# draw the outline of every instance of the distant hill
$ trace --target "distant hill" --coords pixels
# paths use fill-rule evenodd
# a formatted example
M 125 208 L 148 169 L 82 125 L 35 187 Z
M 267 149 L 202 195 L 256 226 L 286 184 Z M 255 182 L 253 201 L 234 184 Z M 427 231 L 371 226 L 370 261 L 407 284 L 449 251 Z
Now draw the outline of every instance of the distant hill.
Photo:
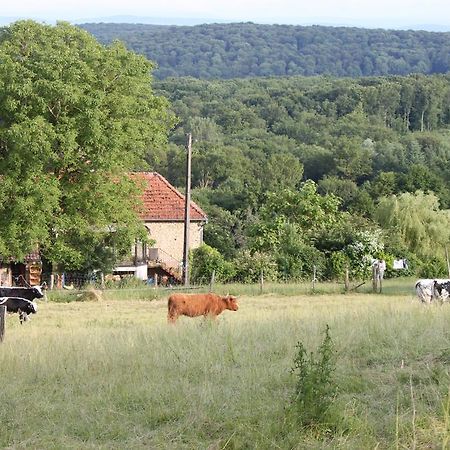
M 108 43 L 115 39 L 121 40 L 131 49 L 146 56 L 157 63 L 156 77 L 162 79 L 173 76 L 189 76 L 205 79 L 226 79 L 258 76 L 313 75 L 329 75 L 343 77 L 390 75 L 404 75 L 412 73 L 434 74 L 448 72 L 450 68 L 450 33 L 373 29 L 342 27 L 279 25 L 266 25 L 250 23 L 210 24 L 191 26 L 150 25 L 144 24 L 92 23 L 79 25 L 95 36 L 100 42 Z

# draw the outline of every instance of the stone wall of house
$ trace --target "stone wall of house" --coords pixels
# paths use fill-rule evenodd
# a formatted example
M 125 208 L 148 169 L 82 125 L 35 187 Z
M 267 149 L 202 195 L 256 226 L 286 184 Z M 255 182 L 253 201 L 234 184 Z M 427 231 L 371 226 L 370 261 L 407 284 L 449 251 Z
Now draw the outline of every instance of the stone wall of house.
M 151 222 L 145 224 L 149 232 L 150 238 L 156 242 L 149 247 L 159 248 L 176 260 L 181 263 L 183 258 L 184 234 L 184 222 Z M 198 222 L 191 222 L 190 231 L 190 250 L 199 247 L 203 242 L 203 224 Z

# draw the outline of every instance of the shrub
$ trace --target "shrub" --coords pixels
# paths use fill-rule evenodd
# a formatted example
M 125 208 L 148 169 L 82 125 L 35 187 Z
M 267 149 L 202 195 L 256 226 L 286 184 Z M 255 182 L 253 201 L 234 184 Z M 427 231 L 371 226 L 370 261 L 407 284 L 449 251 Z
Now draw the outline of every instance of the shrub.
M 260 252 L 256 252 L 252 253 L 248 250 L 244 250 L 239 253 L 235 260 L 236 275 L 235 276 L 236 281 L 247 283 L 258 282 L 262 271 L 265 280 L 272 281 L 277 279 L 277 265 L 272 256 L 266 253 Z
M 350 265 L 348 256 L 342 251 L 335 251 L 330 254 L 327 263 L 327 274 L 330 279 L 336 279 L 341 278 L 344 276 L 346 268 Z
M 418 276 L 422 278 L 444 278 L 448 276 L 448 271 L 446 263 L 443 259 L 436 257 L 430 258 L 420 264 L 418 272 Z
M 234 275 L 234 266 L 232 263 L 225 261 L 225 260 L 218 250 L 206 244 L 204 244 L 193 250 L 190 255 L 192 268 L 191 275 L 192 281 L 196 283 L 208 283 L 210 280 L 214 271 L 216 281 L 221 282 L 229 281 Z
M 302 427 L 319 427 L 322 425 L 329 425 L 329 414 L 330 408 L 334 401 L 337 391 L 337 386 L 333 377 L 335 369 L 335 354 L 334 345 L 331 338 L 328 325 L 327 324 L 324 339 L 317 351 L 317 357 L 311 352 L 309 356 L 302 342 L 298 342 L 296 346 L 297 352 L 291 372 L 297 375 L 297 382 L 295 386 L 295 395 L 293 403 L 296 417 Z
M 382 252 L 384 248 L 379 231 L 362 231 L 356 234 L 354 241 L 347 246 L 345 251 L 350 261 L 350 269 L 352 278 L 359 279 L 365 279 L 371 277 L 371 272 L 373 256 Z
M 297 279 L 312 279 L 315 265 L 316 269 L 316 278 L 322 278 L 325 271 L 325 255 L 314 247 L 303 241 L 300 236 L 292 231 L 285 235 L 278 249 L 275 253 L 275 258 L 277 263 L 279 275 L 285 278 Z

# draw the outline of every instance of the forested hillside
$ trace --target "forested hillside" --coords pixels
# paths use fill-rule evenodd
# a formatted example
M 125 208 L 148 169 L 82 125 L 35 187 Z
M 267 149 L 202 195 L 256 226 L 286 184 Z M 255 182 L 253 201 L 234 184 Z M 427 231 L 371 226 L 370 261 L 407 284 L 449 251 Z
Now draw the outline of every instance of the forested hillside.
M 263 25 L 251 23 L 209 24 L 194 26 L 169 26 L 126 24 L 107 24 L 102 23 L 80 25 L 105 44 L 117 39 L 122 40 L 131 49 L 146 56 L 158 65 L 155 76 L 162 79 L 171 76 L 191 76 L 204 79 L 214 79 L 261 76 L 310 75 L 324 74 L 342 77 L 352 77 L 382 75 L 405 75 L 411 73 L 435 74 L 447 72 L 450 68 L 450 33 L 436 33 L 421 31 L 407 31 L 337 27 L 278 25 Z
M 350 244 L 362 239 L 360 233 L 365 230 L 373 237 L 375 229 L 383 230 L 386 251 L 393 255 L 407 255 L 412 260 L 436 251 L 438 241 L 448 242 L 449 214 L 442 210 L 450 208 L 450 91 L 449 76 L 416 76 L 349 79 L 286 77 L 220 81 L 208 81 L 182 78 L 159 81 L 155 88 L 168 98 L 180 120 L 168 151 L 152 152 L 149 161 L 151 167 L 167 176 L 177 187 L 184 184 L 185 133 L 192 132 L 194 140 L 193 169 L 194 196 L 209 213 L 210 221 L 205 231 L 205 241 L 227 257 L 234 258 L 244 249 L 275 257 L 279 275 L 301 277 L 310 272 L 313 263 L 332 275 L 339 271 L 336 267 L 328 267 L 334 255 L 348 254 Z M 429 238 L 439 228 L 440 237 Z M 401 229 L 403 219 L 410 228 Z M 400 213 L 405 215 L 401 220 L 395 216 Z M 423 213 L 437 216 L 423 218 Z

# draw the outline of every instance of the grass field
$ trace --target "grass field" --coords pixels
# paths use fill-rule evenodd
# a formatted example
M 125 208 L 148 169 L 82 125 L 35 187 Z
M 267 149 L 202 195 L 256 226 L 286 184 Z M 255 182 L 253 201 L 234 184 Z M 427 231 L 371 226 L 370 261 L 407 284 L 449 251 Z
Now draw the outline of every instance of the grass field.
M 181 318 L 175 327 L 166 325 L 166 296 L 153 301 L 141 300 L 143 294 L 108 295 L 100 302 L 40 302 L 38 314 L 21 327 L 16 316 L 8 316 L 5 340 L 0 346 L 0 449 L 137 449 L 141 448 L 182 449 L 445 449 L 450 448 L 450 305 L 424 307 L 414 299 L 409 281 L 395 281 L 386 283 L 382 295 L 365 292 L 344 295 L 322 286 L 314 296 L 293 287 L 272 288 L 266 285 L 264 295 L 234 286 L 230 291 L 241 291 L 239 312 L 225 311 L 215 323 L 198 319 Z M 321 344 L 327 323 L 337 352 L 335 379 L 339 389 L 333 407 L 333 421 L 320 429 L 300 427 L 291 408 L 296 379 L 291 370 L 298 340 L 313 352 Z

